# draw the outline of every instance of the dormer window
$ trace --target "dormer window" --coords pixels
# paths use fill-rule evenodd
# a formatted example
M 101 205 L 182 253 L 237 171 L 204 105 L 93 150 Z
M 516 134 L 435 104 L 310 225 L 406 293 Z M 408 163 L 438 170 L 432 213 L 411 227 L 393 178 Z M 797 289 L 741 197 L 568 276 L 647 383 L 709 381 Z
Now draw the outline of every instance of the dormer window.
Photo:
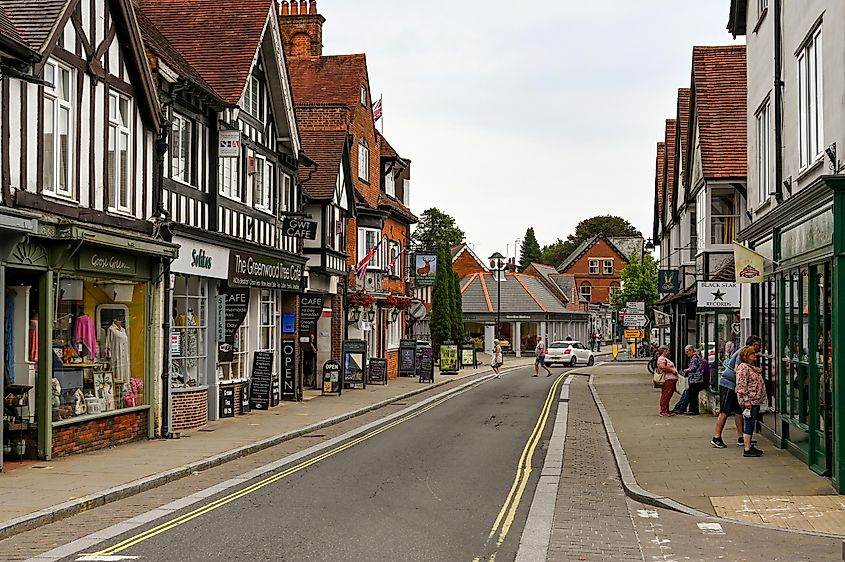
M 396 198 L 395 182 L 392 169 L 385 174 L 385 193 L 390 196 Z
M 361 105 L 366 107 L 367 105 L 367 92 L 366 88 L 363 84 L 360 89 L 360 101 Z

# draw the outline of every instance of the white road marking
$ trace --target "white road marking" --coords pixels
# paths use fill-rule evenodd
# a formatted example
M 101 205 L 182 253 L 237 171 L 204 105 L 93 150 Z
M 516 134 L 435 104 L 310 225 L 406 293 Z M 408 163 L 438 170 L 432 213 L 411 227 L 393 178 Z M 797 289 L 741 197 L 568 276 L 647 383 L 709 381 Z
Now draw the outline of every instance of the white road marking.
M 85 555 L 77 558 L 77 562 L 119 562 L 125 560 L 136 560 L 140 558 L 139 556 L 132 556 L 110 555 Z
M 638 515 L 643 518 L 652 518 L 656 519 L 660 517 L 656 510 L 645 509 L 636 510 Z
M 697 523 L 698 528 L 703 531 L 704 534 L 723 535 L 725 534 L 722 527 L 719 523 Z

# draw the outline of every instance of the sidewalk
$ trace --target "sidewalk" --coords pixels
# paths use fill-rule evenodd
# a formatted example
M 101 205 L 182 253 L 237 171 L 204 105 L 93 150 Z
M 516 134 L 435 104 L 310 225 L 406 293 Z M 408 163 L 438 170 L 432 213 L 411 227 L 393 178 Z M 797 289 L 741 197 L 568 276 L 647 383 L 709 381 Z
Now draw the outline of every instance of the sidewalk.
M 642 364 L 605 363 L 599 366 L 578 371 L 592 374 L 594 387 L 608 415 L 638 485 L 645 490 L 703 512 L 732 519 L 781 527 L 845 535 L 845 503 L 834 491 L 829 480 L 814 473 L 805 464 L 785 450 L 777 449 L 772 442 L 762 437 L 758 446 L 766 452 L 761 458 L 744 458 L 740 447 L 735 446 L 735 429 L 730 422 L 724 433 L 728 449 L 715 449 L 709 443 L 716 419 L 708 414 L 662 418 L 658 416 L 659 391 L 653 388 L 651 377 Z
M 465 369 L 454 375 L 441 375 L 436 369 L 434 383 L 419 383 L 417 377 L 390 379 L 387 385 L 367 385 L 366 389 L 344 390 L 342 396 L 321 396 L 320 391 L 307 391 L 303 402 L 284 402 L 268 411 L 255 411 L 249 414 L 210 423 L 197 430 L 183 432 L 180 439 L 142 441 L 104 450 L 67 457 L 48 462 L 38 462 L 0 475 L 0 494 L 4 499 L 0 511 L 0 537 L 4 537 L 162 485 L 168 482 L 266 448 L 316 429 L 337 423 L 385 405 L 451 382 L 491 374 L 489 366 L 480 364 L 478 369 Z M 509 359 L 504 368 L 529 364 L 533 358 Z

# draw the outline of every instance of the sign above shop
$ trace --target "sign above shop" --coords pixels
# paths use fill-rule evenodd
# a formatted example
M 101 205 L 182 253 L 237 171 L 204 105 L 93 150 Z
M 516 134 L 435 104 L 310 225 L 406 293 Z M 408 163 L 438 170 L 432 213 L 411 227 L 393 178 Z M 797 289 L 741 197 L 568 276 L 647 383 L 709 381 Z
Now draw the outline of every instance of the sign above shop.
M 315 240 L 317 232 L 317 227 L 318 223 L 315 221 L 310 221 L 292 217 L 285 217 L 283 220 L 283 235 L 290 237 L 302 239 Z
M 299 335 L 307 337 L 316 332 L 317 327 L 317 323 L 323 311 L 323 294 L 311 294 L 300 296 Z
M 243 252 L 235 250 L 230 253 L 229 262 L 228 281 L 230 285 L 235 286 L 253 287 L 269 289 L 281 289 L 299 292 L 304 265 L 287 260 Z
M 130 275 L 134 275 L 137 270 L 137 262 L 136 257 L 104 249 L 94 248 L 84 248 L 79 251 L 79 264 L 78 269 L 91 272 L 111 274 Z
M 175 273 L 187 274 L 220 279 L 227 279 L 229 264 L 229 249 L 218 246 L 181 237 L 175 235 L 172 242 L 180 246 L 178 258 L 171 263 L 171 271 Z
M 239 157 L 241 152 L 241 134 L 239 130 L 219 130 L 219 144 L 218 157 Z
M 699 282 L 697 288 L 697 304 L 698 308 L 740 308 L 740 292 L 739 285 L 735 282 Z

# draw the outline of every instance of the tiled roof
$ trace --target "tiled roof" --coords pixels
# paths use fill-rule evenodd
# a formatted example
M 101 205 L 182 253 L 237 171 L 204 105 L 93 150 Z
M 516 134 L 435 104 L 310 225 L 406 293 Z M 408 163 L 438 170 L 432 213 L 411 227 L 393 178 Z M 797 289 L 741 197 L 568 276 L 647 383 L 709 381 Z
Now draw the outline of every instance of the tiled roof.
M 678 172 L 683 172 L 684 180 L 688 185 L 688 182 L 684 170 L 678 170 L 678 166 L 682 166 L 686 167 L 687 157 L 687 143 L 689 124 L 690 94 L 691 90 L 688 88 L 679 88 L 678 93 L 676 123 L 677 130 L 676 137 L 676 143 L 679 147 L 679 151 L 676 152 L 676 157 L 675 166 L 677 178 Z M 673 198 L 666 204 L 673 205 L 677 201 L 678 195 L 678 191 L 682 187 L 675 185 L 673 192 Z
M 305 154 L 319 165 L 308 181 L 303 183 L 306 196 L 315 200 L 332 200 L 334 195 L 347 134 L 343 131 L 302 131 L 300 135 Z M 313 168 L 301 166 L 299 171 L 300 177 L 305 178 L 312 173 Z
M 10 37 L 25 44 L 35 51 L 42 52 L 53 30 L 68 4 L 70 0 L 0 0 L 0 5 L 5 11 L 8 21 L 7 26 L 12 26 L 13 30 L 8 33 Z M 0 23 L 0 31 L 7 35 L 6 29 Z M 10 34 L 14 32 L 17 36 Z
M 567 300 L 571 299 L 572 292 L 575 285 L 575 280 L 573 275 L 557 273 L 549 278 L 560 288 L 562 293 L 566 296 Z
M 508 273 L 502 281 L 497 283 L 492 273 L 473 274 L 472 282 L 465 283 L 462 279 L 462 311 L 466 314 L 482 314 L 494 312 L 488 304 L 487 295 L 490 303 L 498 303 L 497 287 L 501 287 L 501 314 L 519 314 L 570 313 L 556 296 L 547 289 L 540 279 L 529 275 Z M 487 291 L 486 297 L 482 286 L 482 277 Z
M 704 176 L 710 178 L 741 178 L 747 176 L 746 50 L 744 45 L 724 46 L 695 46 L 693 53 L 692 106 L 696 112 L 700 138 L 702 168 Z
M 140 0 L 140 8 L 168 41 L 205 80 L 223 100 L 230 104 L 239 103 L 256 52 L 260 44 L 269 15 L 274 13 L 275 4 L 273 0 L 240 0 L 236 2 L 220 2 L 216 0 Z
M 303 103 L 310 104 L 317 103 L 342 104 L 352 109 L 360 105 L 360 89 L 366 78 L 366 58 L 364 54 L 343 55 L 302 58 L 292 58 L 288 60 L 288 67 L 291 80 L 295 104 Z
M 590 238 L 586 239 L 556 268 L 558 272 L 564 272 L 600 237 L 595 235 Z
M 411 212 L 403 203 L 381 191 L 378 198 L 378 207 L 384 209 L 392 211 L 397 214 L 410 224 L 417 223 L 419 218 Z
M 643 238 L 638 236 L 629 236 L 625 237 L 609 237 L 607 239 L 619 252 L 627 260 L 631 254 L 641 254 L 643 249 Z
M 667 119 L 665 123 L 665 137 L 664 148 L 665 152 L 663 180 L 664 182 L 664 200 L 670 207 L 673 200 L 673 196 L 675 181 L 676 149 L 676 121 L 673 119 Z
M 23 40 L 18 31 L 14 23 L 9 15 L 3 1 L 0 1 L 0 34 L 4 35 L 19 43 L 23 43 Z
M 547 288 L 551 287 L 564 302 L 568 302 L 569 296 L 561 290 L 560 286 L 552 279 L 553 276 L 558 275 L 556 269 L 552 266 L 540 263 L 532 262 L 525 272 L 527 274 L 532 271 L 536 271 L 538 275 L 546 281 L 546 286 Z
M 661 218 L 662 216 L 664 205 L 669 203 L 663 201 L 664 185 L 665 144 L 664 142 L 658 142 L 657 145 L 656 164 L 655 177 L 655 186 L 658 208 Z

